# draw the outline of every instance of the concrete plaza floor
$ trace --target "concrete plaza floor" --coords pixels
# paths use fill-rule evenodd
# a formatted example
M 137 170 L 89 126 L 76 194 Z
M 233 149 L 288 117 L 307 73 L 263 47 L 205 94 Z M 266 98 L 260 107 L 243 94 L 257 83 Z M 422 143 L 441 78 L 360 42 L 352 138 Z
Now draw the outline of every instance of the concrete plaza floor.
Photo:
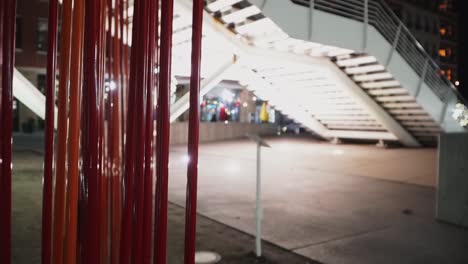
M 436 149 L 384 149 L 369 145 L 334 145 L 318 142 L 311 139 L 271 138 L 272 149 L 263 149 L 263 170 L 264 239 L 287 249 L 321 262 L 335 264 L 392 263 L 461 263 L 468 263 L 468 231 L 435 221 L 436 153 Z M 247 140 L 203 144 L 200 149 L 199 176 L 199 213 L 213 219 L 251 234 L 255 233 L 255 145 Z M 186 146 L 174 146 L 171 153 L 170 166 L 170 200 L 180 205 L 185 203 Z
M 41 214 L 42 188 L 41 184 L 42 174 L 42 162 L 43 158 L 40 154 L 27 151 L 15 151 L 14 156 L 13 203 L 13 264 L 41 264 L 40 256 L 41 252 Z M 220 263 L 233 264 L 253 264 L 257 263 L 272 264 L 286 263 L 291 264 L 320 264 L 305 257 L 268 242 L 264 243 L 262 260 L 257 259 L 251 250 L 255 242 L 253 236 L 198 214 L 197 221 L 197 250 L 217 252 L 223 257 Z M 184 264 L 183 257 L 184 243 L 185 209 L 170 202 L 168 209 L 168 248 L 167 264 Z
M 264 237 L 268 254 L 273 263 L 310 263 L 296 254 L 324 263 L 337 264 L 413 263 L 436 264 L 444 263 L 457 264 L 468 264 L 468 231 L 435 221 L 436 149 L 384 149 L 369 145 L 334 145 L 307 138 L 289 138 L 279 137 L 268 139 L 272 149 L 262 149 L 263 169 Z M 254 250 L 253 237 L 246 235 L 255 233 L 255 144 L 246 140 L 201 144 L 199 168 L 199 238 L 197 245 L 199 250 L 212 249 L 228 257 L 220 263 L 249 263 L 247 252 Z M 15 263 L 39 263 L 41 187 L 40 181 L 41 177 L 42 157 L 35 155 L 16 156 L 14 171 L 21 170 L 20 176 L 14 178 L 14 254 L 18 259 Z M 185 205 L 186 173 L 186 146 L 171 146 L 170 169 L 170 202 L 179 206 L 171 206 L 169 239 L 173 241 L 181 240 L 183 213 L 180 207 Z M 14 149 L 41 152 L 41 142 L 27 137 L 16 137 Z M 173 243 L 171 264 L 179 262 L 180 244 Z

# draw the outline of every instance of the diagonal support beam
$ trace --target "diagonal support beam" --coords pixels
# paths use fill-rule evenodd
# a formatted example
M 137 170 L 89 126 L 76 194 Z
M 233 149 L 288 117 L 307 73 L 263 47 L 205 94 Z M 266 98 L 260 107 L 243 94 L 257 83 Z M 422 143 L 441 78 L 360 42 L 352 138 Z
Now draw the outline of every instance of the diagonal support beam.
M 27 107 L 41 119 L 45 119 L 45 103 L 46 99 L 44 95 L 20 72 L 16 69 L 14 69 L 13 89 L 13 93 L 14 97 Z M 57 108 L 55 108 L 55 117 L 57 114 Z M 56 119 L 55 121 L 55 129 L 57 126 Z
M 212 90 L 215 86 L 221 82 L 229 71 L 237 65 L 237 57 L 233 56 L 231 60 L 223 64 L 220 68 L 215 71 L 209 76 L 203 79 L 200 86 L 200 98 L 201 98 Z M 179 116 L 189 109 L 189 105 L 190 95 L 188 91 L 186 94 L 177 101 L 171 105 L 170 112 L 170 122 L 174 122 Z

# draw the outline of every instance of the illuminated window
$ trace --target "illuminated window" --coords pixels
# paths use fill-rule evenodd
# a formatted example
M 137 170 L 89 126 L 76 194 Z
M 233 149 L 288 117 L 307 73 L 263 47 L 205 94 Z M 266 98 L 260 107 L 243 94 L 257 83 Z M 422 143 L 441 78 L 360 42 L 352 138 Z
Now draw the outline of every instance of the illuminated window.
M 447 78 L 450 82 L 452 79 L 452 70 L 451 69 L 447 69 L 446 79 Z
M 439 30 L 441 35 L 444 36 L 448 33 L 447 32 L 446 28 L 442 28 L 444 27 L 440 28 L 440 30 Z
M 444 57 L 448 56 L 447 55 L 446 50 L 444 49 L 439 49 L 439 56 Z

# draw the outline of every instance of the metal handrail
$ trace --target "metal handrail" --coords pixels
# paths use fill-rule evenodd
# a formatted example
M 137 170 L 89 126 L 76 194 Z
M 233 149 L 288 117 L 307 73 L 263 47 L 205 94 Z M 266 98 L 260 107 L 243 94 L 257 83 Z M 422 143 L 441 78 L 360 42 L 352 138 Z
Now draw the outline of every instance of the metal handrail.
M 410 31 L 392 10 L 387 3 L 382 0 L 367 0 L 367 6 L 365 0 L 312 0 L 314 9 L 342 16 L 362 22 L 366 21 L 365 17 L 366 13 L 368 17 L 368 23 L 374 27 L 385 39 L 391 43 L 396 42 L 395 49 L 418 75 L 424 78 L 424 81 L 430 88 L 443 102 L 447 102 L 451 95 L 455 95 L 460 101 L 467 105 L 465 100 L 451 82 L 447 80 L 445 76 L 441 75 L 441 69 L 428 53 L 424 49 L 414 36 Z M 290 0 L 294 3 L 308 7 L 310 7 L 311 0 Z M 429 67 L 422 68 L 426 62 Z M 399 34 L 395 33 L 400 30 Z

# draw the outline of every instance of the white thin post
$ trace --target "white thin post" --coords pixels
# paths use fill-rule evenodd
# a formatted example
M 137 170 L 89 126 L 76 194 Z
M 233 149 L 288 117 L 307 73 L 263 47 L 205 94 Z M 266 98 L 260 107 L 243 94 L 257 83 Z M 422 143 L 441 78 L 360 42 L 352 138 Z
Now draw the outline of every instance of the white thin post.
M 424 63 L 422 73 L 419 80 L 418 85 L 416 88 L 415 95 L 414 97 L 417 98 L 419 95 L 423 84 L 424 84 L 427 71 L 428 65 L 428 59 L 426 59 Z
M 313 16 L 315 5 L 314 0 L 309 0 L 309 33 L 309 40 L 312 40 L 313 34 Z
M 392 59 L 394 53 L 397 47 L 399 41 L 403 26 L 403 23 L 400 21 L 395 37 L 394 41 L 393 42 L 392 47 L 390 51 L 389 55 L 387 59 L 386 66 L 387 69 Z
M 261 258 L 262 254 L 261 240 L 262 220 L 263 216 L 262 215 L 261 192 L 261 145 L 259 141 L 257 144 L 257 157 L 256 180 L 256 256 Z
M 361 50 L 365 51 L 367 47 L 368 33 L 369 16 L 368 15 L 368 0 L 364 0 L 364 18 L 363 35 L 363 49 Z

